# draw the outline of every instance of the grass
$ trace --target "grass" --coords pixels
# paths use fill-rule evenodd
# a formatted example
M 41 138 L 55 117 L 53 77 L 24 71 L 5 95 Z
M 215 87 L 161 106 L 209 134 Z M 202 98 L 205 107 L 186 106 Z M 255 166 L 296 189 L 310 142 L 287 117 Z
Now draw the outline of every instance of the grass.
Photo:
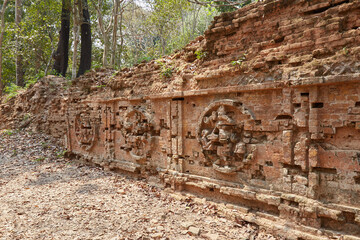
M 67 151 L 65 150 L 60 151 L 56 152 L 57 156 L 57 158 L 63 158 Z
M 37 162 L 42 162 L 47 158 L 43 157 L 38 157 L 40 158 L 36 158 L 35 160 L 32 161 Z
M 14 134 L 18 133 L 19 130 L 6 129 L 2 131 L 1 130 L 0 134 L 4 134 L 5 135 L 10 136 Z

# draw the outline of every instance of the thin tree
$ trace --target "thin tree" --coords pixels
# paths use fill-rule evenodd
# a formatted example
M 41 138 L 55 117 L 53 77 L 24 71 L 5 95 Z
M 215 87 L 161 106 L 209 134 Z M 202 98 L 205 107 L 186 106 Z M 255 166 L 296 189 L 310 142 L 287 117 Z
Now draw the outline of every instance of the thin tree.
M 72 79 L 74 79 L 76 78 L 77 60 L 77 55 L 79 39 L 80 32 L 79 23 L 79 18 L 80 20 L 79 13 L 78 4 L 79 6 L 79 0 L 74 0 L 73 11 L 73 32 L 74 38 L 73 53 L 72 72 Z
M 123 7 L 122 8 L 120 12 L 120 20 L 119 25 L 120 25 L 119 29 L 120 35 L 120 44 L 119 48 L 120 46 L 119 57 L 119 69 L 121 68 L 122 62 L 122 57 L 124 45 L 124 40 L 123 25 L 124 13 L 125 9 L 127 6 L 127 5 Z
M 90 70 L 91 66 L 92 45 L 91 36 L 91 30 L 90 17 L 88 5 L 87 0 L 80 0 L 79 8 L 81 15 L 81 49 L 80 64 L 77 76 L 83 75 L 87 70 Z
M 132 1 L 120 0 L 112 0 L 112 6 L 111 16 L 107 15 L 104 16 L 102 9 L 104 6 L 104 0 L 99 0 L 96 2 L 92 0 L 93 6 L 95 7 L 97 14 L 99 33 L 103 41 L 104 48 L 103 51 L 102 65 L 105 67 L 109 66 L 108 60 L 108 56 L 110 56 L 110 64 L 112 67 L 116 67 L 119 58 L 117 49 L 118 45 L 118 30 L 120 33 L 120 43 L 119 50 L 121 59 L 121 52 L 123 48 L 123 41 L 124 43 L 122 28 L 123 30 L 123 24 L 122 22 L 123 18 L 123 14 L 127 6 L 132 3 Z M 105 26 L 105 20 L 108 20 L 107 26 Z
M 118 0 L 114 0 L 113 16 L 114 22 L 112 37 L 112 41 L 111 58 L 110 60 L 112 67 L 115 67 L 116 49 L 117 43 L 117 38 L 118 22 L 118 18 L 120 3 L 123 1 Z
M 15 0 L 15 14 L 16 34 L 16 47 L 15 45 L 16 51 L 16 85 L 23 87 L 24 85 L 23 74 L 24 76 L 22 63 L 21 46 L 20 38 L 21 30 L 20 26 L 21 20 L 22 0 Z
M 98 1 L 97 5 L 94 0 L 92 0 L 92 1 L 97 13 L 98 25 L 100 31 L 104 46 L 103 54 L 102 59 L 102 64 L 104 67 L 108 66 L 108 62 L 107 59 L 108 53 L 110 46 L 109 34 L 112 26 L 113 17 L 111 17 L 107 27 L 105 26 L 103 13 L 102 12 L 101 10 L 103 6 L 103 2 L 102 0 L 98 0 Z
M 57 49 L 53 56 L 55 60 L 53 68 L 57 73 L 63 75 L 61 76 L 65 76 L 67 71 L 68 63 L 69 40 L 70 30 L 70 16 L 71 0 L 62 0 L 61 26 L 59 40 Z
M 0 41 L 0 96 L 1 98 L 4 86 L 2 79 L 2 51 L 3 39 L 5 28 L 5 19 L 4 19 L 6 7 L 7 7 L 8 0 L 4 0 L 1 10 L 0 14 L 1 24 Z

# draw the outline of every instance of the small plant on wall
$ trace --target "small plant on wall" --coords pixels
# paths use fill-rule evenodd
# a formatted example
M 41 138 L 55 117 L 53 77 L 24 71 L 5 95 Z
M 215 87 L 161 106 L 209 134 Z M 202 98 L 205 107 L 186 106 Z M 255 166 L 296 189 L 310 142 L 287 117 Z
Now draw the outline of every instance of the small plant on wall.
M 201 60 L 206 58 L 208 53 L 205 51 L 205 52 L 201 50 L 196 50 L 194 54 L 195 54 L 197 59 Z
M 169 67 L 164 67 L 166 68 L 163 68 L 161 73 L 163 76 L 164 77 L 168 78 L 172 77 L 173 69 Z
M 236 67 L 241 67 L 244 61 L 246 61 L 246 55 L 248 54 L 244 53 L 243 53 L 238 60 L 235 60 L 231 62 L 232 65 Z
M 176 69 L 170 64 L 169 65 L 159 60 L 155 62 L 157 62 L 160 66 L 161 68 L 161 72 L 160 72 L 163 77 L 166 78 L 171 78 L 173 74 L 173 73 Z

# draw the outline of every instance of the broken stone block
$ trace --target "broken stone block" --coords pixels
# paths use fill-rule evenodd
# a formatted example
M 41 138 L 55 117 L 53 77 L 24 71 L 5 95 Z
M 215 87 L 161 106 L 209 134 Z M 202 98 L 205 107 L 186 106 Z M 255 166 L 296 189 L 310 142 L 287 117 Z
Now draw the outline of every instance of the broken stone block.
M 200 234 L 200 228 L 195 227 L 191 226 L 190 228 L 189 226 L 188 232 L 190 235 L 195 236 L 199 236 Z

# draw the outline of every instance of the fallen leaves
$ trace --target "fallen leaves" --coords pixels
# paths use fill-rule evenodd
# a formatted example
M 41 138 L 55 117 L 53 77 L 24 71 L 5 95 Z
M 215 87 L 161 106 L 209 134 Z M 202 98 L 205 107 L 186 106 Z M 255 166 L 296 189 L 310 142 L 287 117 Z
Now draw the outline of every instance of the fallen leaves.
M 272 236 L 262 232 L 254 226 L 238 219 L 234 221 L 222 217 L 219 213 L 218 205 L 205 199 L 195 200 L 193 196 L 183 196 L 165 191 L 146 182 L 132 179 L 112 172 L 105 172 L 101 169 L 71 162 L 63 157 L 64 151 L 56 141 L 47 136 L 21 131 L 10 134 L 0 134 L 0 239 L 140 239 L 208 239 L 212 240 L 221 239 L 276 239 Z M 33 161 L 40 157 L 45 157 L 40 161 Z

